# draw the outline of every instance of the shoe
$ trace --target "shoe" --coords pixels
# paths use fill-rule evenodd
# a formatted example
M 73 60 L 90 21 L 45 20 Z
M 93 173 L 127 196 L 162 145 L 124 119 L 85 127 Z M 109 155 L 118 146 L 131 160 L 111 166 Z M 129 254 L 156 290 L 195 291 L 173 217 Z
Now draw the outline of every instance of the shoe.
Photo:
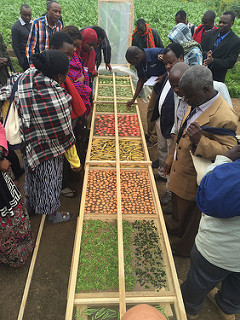
M 217 304 L 215 298 L 216 293 L 218 292 L 218 288 L 215 288 L 209 292 L 207 296 L 210 300 L 216 307 L 218 311 L 219 314 L 223 320 L 235 320 L 235 314 L 227 314 L 222 311 Z
M 160 200 L 161 204 L 165 206 L 166 205 L 170 204 L 172 199 L 172 192 L 169 190 L 167 190 L 163 198 L 161 199 Z
M 162 181 L 166 182 L 167 180 L 167 178 L 161 176 L 157 173 L 153 175 L 155 176 L 154 177 L 155 181 Z
M 159 166 L 159 159 L 158 159 L 152 162 L 152 168 L 158 168 Z
M 152 148 L 153 146 L 157 145 L 157 142 L 153 142 L 148 140 L 146 141 L 147 145 L 148 148 Z
M 55 216 L 53 214 L 49 215 L 48 222 L 54 224 L 65 222 L 67 222 L 73 219 L 74 217 L 73 213 L 69 212 L 65 212 L 63 213 L 57 212 Z
M 166 215 L 171 215 L 172 213 L 172 205 L 171 204 L 169 205 L 163 210 L 163 214 Z
M 63 189 L 62 189 L 60 193 L 60 195 L 61 195 L 68 198 L 74 198 L 76 194 L 76 192 L 68 187 L 67 187 Z

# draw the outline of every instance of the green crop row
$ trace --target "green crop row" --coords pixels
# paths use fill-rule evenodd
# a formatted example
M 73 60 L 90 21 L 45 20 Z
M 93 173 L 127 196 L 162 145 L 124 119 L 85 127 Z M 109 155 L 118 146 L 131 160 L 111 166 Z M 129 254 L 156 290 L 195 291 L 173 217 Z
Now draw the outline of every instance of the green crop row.
M 178 10 L 183 9 L 187 12 L 187 16 L 188 20 L 196 25 L 200 24 L 202 15 L 208 10 L 212 9 L 216 11 L 219 16 L 221 14 L 215 6 L 215 1 L 211 0 L 163 0 L 159 1 L 149 0 L 135 0 L 134 5 L 134 19 L 135 21 L 140 18 L 144 18 L 153 28 L 157 29 L 165 46 L 169 43 L 167 36 L 169 32 L 175 24 L 174 16 Z M 70 2 L 67 0 L 61 0 L 62 12 L 63 20 L 65 25 L 75 25 L 81 28 L 90 25 L 98 24 L 98 0 L 89 0 L 84 2 L 81 0 L 73 0 Z M 22 3 L 20 0 L 8 1 L 0 0 L 1 9 L 0 16 L 0 31 L 2 34 L 5 41 L 9 48 L 11 47 L 11 27 L 18 18 L 19 16 L 19 9 Z M 238 76 L 236 76 L 236 72 L 233 70 L 228 72 L 226 83 L 231 89 L 230 90 L 232 97 L 239 97 L 239 82 L 237 83 Z M 46 11 L 45 5 L 45 1 L 40 2 L 32 0 L 28 0 L 27 3 L 32 7 L 33 18 L 39 17 L 41 15 Z M 240 35 L 240 19 L 236 19 L 232 30 L 237 34 Z M 230 9 L 225 5 L 224 10 Z
M 153 0 L 135 0 L 134 7 L 134 17 L 135 21 L 140 18 L 144 18 L 152 27 L 157 29 L 165 45 L 168 41 L 166 36 L 173 27 L 175 23 L 174 17 L 176 12 L 181 9 L 184 9 L 187 13 L 188 20 L 197 25 L 201 23 L 201 18 L 204 12 L 209 9 L 215 9 L 214 5 L 215 1 L 197 1 L 191 2 L 180 0 L 163 0 L 157 2 Z M 73 0 L 70 2 L 67 0 L 61 0 L 62 14 L 65 25 L 75 25 L 79 27 L 83 27 L 99 23 L 98 22 L 98 0 L 89 0 L 84 2 L 81 0 Z M 22 3 L 22 0 L 8 1 L 0 0 L 1 9 L 0 16 L 0 30 L 7 44 L 10 44 L 11 40 L 11 27 L 18 18 L 19 16 L 19 9 Z M 28 0 L 27 2 L 30 6 L 32 8 L 33 18 L 40 17 L 45 11 L 46 13 L 45 1 L 40 2 L 32 0 Z M 239 34 L 240 32 L 240 22 L 239 20 L 235 22 L 234 30 Z

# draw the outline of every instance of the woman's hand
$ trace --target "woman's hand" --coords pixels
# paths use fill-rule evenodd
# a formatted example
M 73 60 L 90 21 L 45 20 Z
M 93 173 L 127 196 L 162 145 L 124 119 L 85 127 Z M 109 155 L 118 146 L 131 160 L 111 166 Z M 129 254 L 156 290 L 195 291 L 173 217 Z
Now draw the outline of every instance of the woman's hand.
M 72 167 L 72 169 L 71 167 L 72 171 L 76 172 L 80 172 L 82 169 L 82 165 L 79 165 L 81 166 L 76 168 Z
M 11 162 L 9 160 L 5 159 L 4 159 L 0 161 L 0 171 L 6 172 L 9 171 L 11 164 Z
M 78 78 L 76 82 L 79 82 L 77 81 L 84 83 L 85 79 L 84 74 L 82 74 L 81 77 Z

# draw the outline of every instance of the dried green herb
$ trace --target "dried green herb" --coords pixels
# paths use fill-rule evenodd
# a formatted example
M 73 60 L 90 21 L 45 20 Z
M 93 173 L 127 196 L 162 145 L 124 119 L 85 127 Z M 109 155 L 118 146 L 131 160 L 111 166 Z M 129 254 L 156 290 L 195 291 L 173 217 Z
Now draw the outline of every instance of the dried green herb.
M 102 86 L 99 86 L 98 91 L 98 95 L 101 96 L 108 96 L 113 97 L 114 93 L 114 90 L 112 85 L 107 85 Z
M 75 316 L 75 320 L 84 320 L 85 318 L 85 316 L 87 316 L 92 320 L 98 320 L 96 319 L 103 320 L 111 320 L 109 319 L 116 320 L 120 320 L 120 315 L 118 311 L 106 308 L 105 307 L 99 308 L 94 309 L 94 308 L 87 307 L 87 308 L 81 311 L 80 309 L 76 312 Z M 161 306 L 154 306 L 155 308 L 165 316 L 167 320 L 169 319 L 165 313 L 165 311 L 163 307 Z
M 89 220 L 84 222 L 82 240 L 79 263 L 78 275 L 76 288 L 76 292 L 101 291 L 110 291 L 117 290 L 119 286 L 118 279 L 118 247 L 117 243 L 118 239 L 117 232 L 117 224 L 116 220 L 113 222 L 105 222 L 98 220 Z M 125 284 L 127 290 L 131 290 L 135 285 L 135 279 L 133 274 L 132 263 L 133 256 L 131 251 L 132 231 L 132 227 L 128 221 L 123 221 L 124 243 L 124 248 L 127 248 L 124 252 L 125 266 Z
M 133 104 L 129 110 L 126 105 L 127 104 L 119 104 L 118 103 L 117 108 L 118 113 L 136 113 L 136 108 Z
M 114 113 L 114 105 L 112 104 L 97 104 L 96 109 L 97 112 L 103 112 Z
M 135 253 L 136 267 L 135 271 L 136 275 L 136 278 L 140 285 L 145 287 L 145 289 L 149 289 L 153 287 L 159 291 L 162 287 L 166 287 L 166 276 L 165 267 L 163 259 L 163 255 L 160 244 L 157 229 L 154 224 L 153 220 L 149 221 L 144 220 L 140 221 L 135 221 L 132 225 L 135 230 L 133 243 L 135 248 Z
M 132 97 L 133 95 L 133 94 L 132 90 L 130 86 L 116 86 L 116 96 L 119 97 L 117 96 L 122 97 Z

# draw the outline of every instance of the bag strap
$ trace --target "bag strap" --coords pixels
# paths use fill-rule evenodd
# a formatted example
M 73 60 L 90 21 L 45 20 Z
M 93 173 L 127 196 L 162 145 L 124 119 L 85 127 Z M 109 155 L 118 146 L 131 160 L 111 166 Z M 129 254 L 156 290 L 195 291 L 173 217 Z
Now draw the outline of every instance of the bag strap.
M 11 60 L 9 56 L 8 59 L 8 65 L 10 69 L 11 73 L 15 73 L 15 69 L 14 68 Z
M 235 131 L 227 128 L 219 128 L 213 127 L 201 126 L 201 129 L 209 133 L 219 135 L 233 136 L 237 141 L 238 144 L 240 144 L 240 142 L 237 137 Z
M 14 83 L 13 87 L 11 92 L 9 105 L 8 109 L 3 125 L 5 127 L 7 121 L 11 106 L 14 100 L 15 94 L 18 88 L 18 84 L 20 77 L 21 76 L 19 76 Z

